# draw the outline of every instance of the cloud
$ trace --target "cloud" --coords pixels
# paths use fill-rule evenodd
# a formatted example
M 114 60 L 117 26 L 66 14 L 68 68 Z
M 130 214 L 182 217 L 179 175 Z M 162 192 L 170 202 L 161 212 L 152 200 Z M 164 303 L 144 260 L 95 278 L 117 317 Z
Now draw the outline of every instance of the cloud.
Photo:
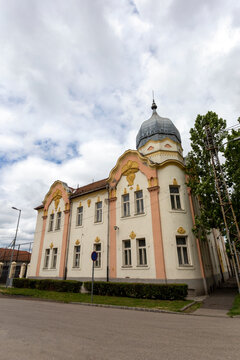
M 239 5 L 234 1 L 215 1 L 176 0 L 168 1 L 126 0 L 119 2 L 109 1 L 61 0 L 57 2 L 0 0 L 0 45 L 1 49 L 0 66 L 0 172 L 1 209 L 0 224 L 0 245 L 9 244 L 15 233 L 17 214 L 11 207 L 15 206 L 22 209 L 19 238 L 20 242 L 33 240 L 36 214 L 33 208 L 41 203 L 51 184 L 58 179 L 65 181 L 71 186 L 83 185 L 92 181 L 107 177 L 118 158 L 127 148 L 135 148 L 135 138 L 142 122 L 151 116 L 151 94 L 154 89 L 159 114 L 170 118 L 179 129 L 186 154 L 189 149 L 189 131 L 198 113 L 203 114 L 212 109 L 228 120 L 228 125 L 235 124 L 240 112 L 239 95 L 239 62 L 240 50 Z

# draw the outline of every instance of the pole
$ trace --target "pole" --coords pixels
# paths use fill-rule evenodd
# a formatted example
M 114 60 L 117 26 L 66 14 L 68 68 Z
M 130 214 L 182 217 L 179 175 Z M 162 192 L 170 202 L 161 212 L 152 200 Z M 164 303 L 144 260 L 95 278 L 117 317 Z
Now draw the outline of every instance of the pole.
M 92 279 L 91 294 L 91 303 L 93 303 L 93 294 L 94 280 L 94 265 L 95 261 L 92 261 Z
M 8 286 L 12 286 L 12 277 L 10 280 L 9 276 L 12 263 L 14 251 L 16 241 L 17 237 L 18 230 L 21 213 L 21 210 L 14 207 L 12 208 L 19 211 L 19 214 L 17 224 L 15 236 L 12 244 L 12 250 L 11 257 L 9 265 L 7 278 L 6 285 L 6 289 Z

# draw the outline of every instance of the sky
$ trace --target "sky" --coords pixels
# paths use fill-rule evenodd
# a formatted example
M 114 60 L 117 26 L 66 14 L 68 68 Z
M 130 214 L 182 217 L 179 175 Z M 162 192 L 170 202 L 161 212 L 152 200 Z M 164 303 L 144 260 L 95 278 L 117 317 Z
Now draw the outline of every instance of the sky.
M 190 149 L 189 131 L 198 115 L 211 111 L 226 119 L 228 126 L 235 125 L 240 114 L 240 2 L 233 0 L 80 0 L 0 0 L 0 199 L 0 247 L 8 246 L 13 239 L 19 213 L 11 207 L 22 209 L 17 243 L 33 242 L 36 219 L 35 207 L 41 204 L 52 183 L 56 180 L 61 180 L 75 188 L 107 177 L 119 157 L 126 149 L 136 149 L 136 136 L 142 122 L 151 116 L 152 90 L 158 107 L 158 114 L 171 119 L 180 131 L 185 156 Z

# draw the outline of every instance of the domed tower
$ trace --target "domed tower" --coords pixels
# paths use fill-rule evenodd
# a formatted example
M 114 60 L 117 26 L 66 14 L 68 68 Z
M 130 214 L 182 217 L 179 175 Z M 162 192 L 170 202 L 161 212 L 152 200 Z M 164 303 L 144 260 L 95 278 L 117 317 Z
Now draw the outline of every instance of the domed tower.
M 160 117 L 156 111 L 157 107 L 154 100 L 151 109 L 152 107 L 153 112 L 151 117 L 147 120 L 143 122 L 140 128 L 136 138 L 136 147 L 139 152 L 143 155 L 149 157 L 153 162 L 157 163 L 161 163 L 165 161 L 170 159 L 174 159 L 183 162 L 182 150 L 180 133 L 171 120 L 167 118 Z

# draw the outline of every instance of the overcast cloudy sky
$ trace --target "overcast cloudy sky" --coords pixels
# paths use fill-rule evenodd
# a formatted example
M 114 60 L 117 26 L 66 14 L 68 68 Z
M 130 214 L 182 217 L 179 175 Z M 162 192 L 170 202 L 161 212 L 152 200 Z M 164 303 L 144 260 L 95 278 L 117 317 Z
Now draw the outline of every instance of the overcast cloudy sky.
M 91 0 L 0 0 L 0 205 L 0 247 L 12 242 L 16 226 L 18 212 L 11 209 L 12 205 L 22 210 L 19 237 L 19 241 L 32 241 L 37 213 L 32 208 L 40 205 L 51 184 L 57 179 L 67 182 L 69 186 L 75 187 L 107 177 L 120 154 L 130 148 L 135 149 L 135 137 L 142 122 L 151 116 L 152 88 L 154 92 L 159 115 L 171 118 L 181 133 L 185 156 L 189 148 L 189 130 L 198 114 L 204 114 L 209 110 L 214 111 L 227 120 L 228 127 L 235 124 L 240 113 L 240 2 L 232 0 Z

